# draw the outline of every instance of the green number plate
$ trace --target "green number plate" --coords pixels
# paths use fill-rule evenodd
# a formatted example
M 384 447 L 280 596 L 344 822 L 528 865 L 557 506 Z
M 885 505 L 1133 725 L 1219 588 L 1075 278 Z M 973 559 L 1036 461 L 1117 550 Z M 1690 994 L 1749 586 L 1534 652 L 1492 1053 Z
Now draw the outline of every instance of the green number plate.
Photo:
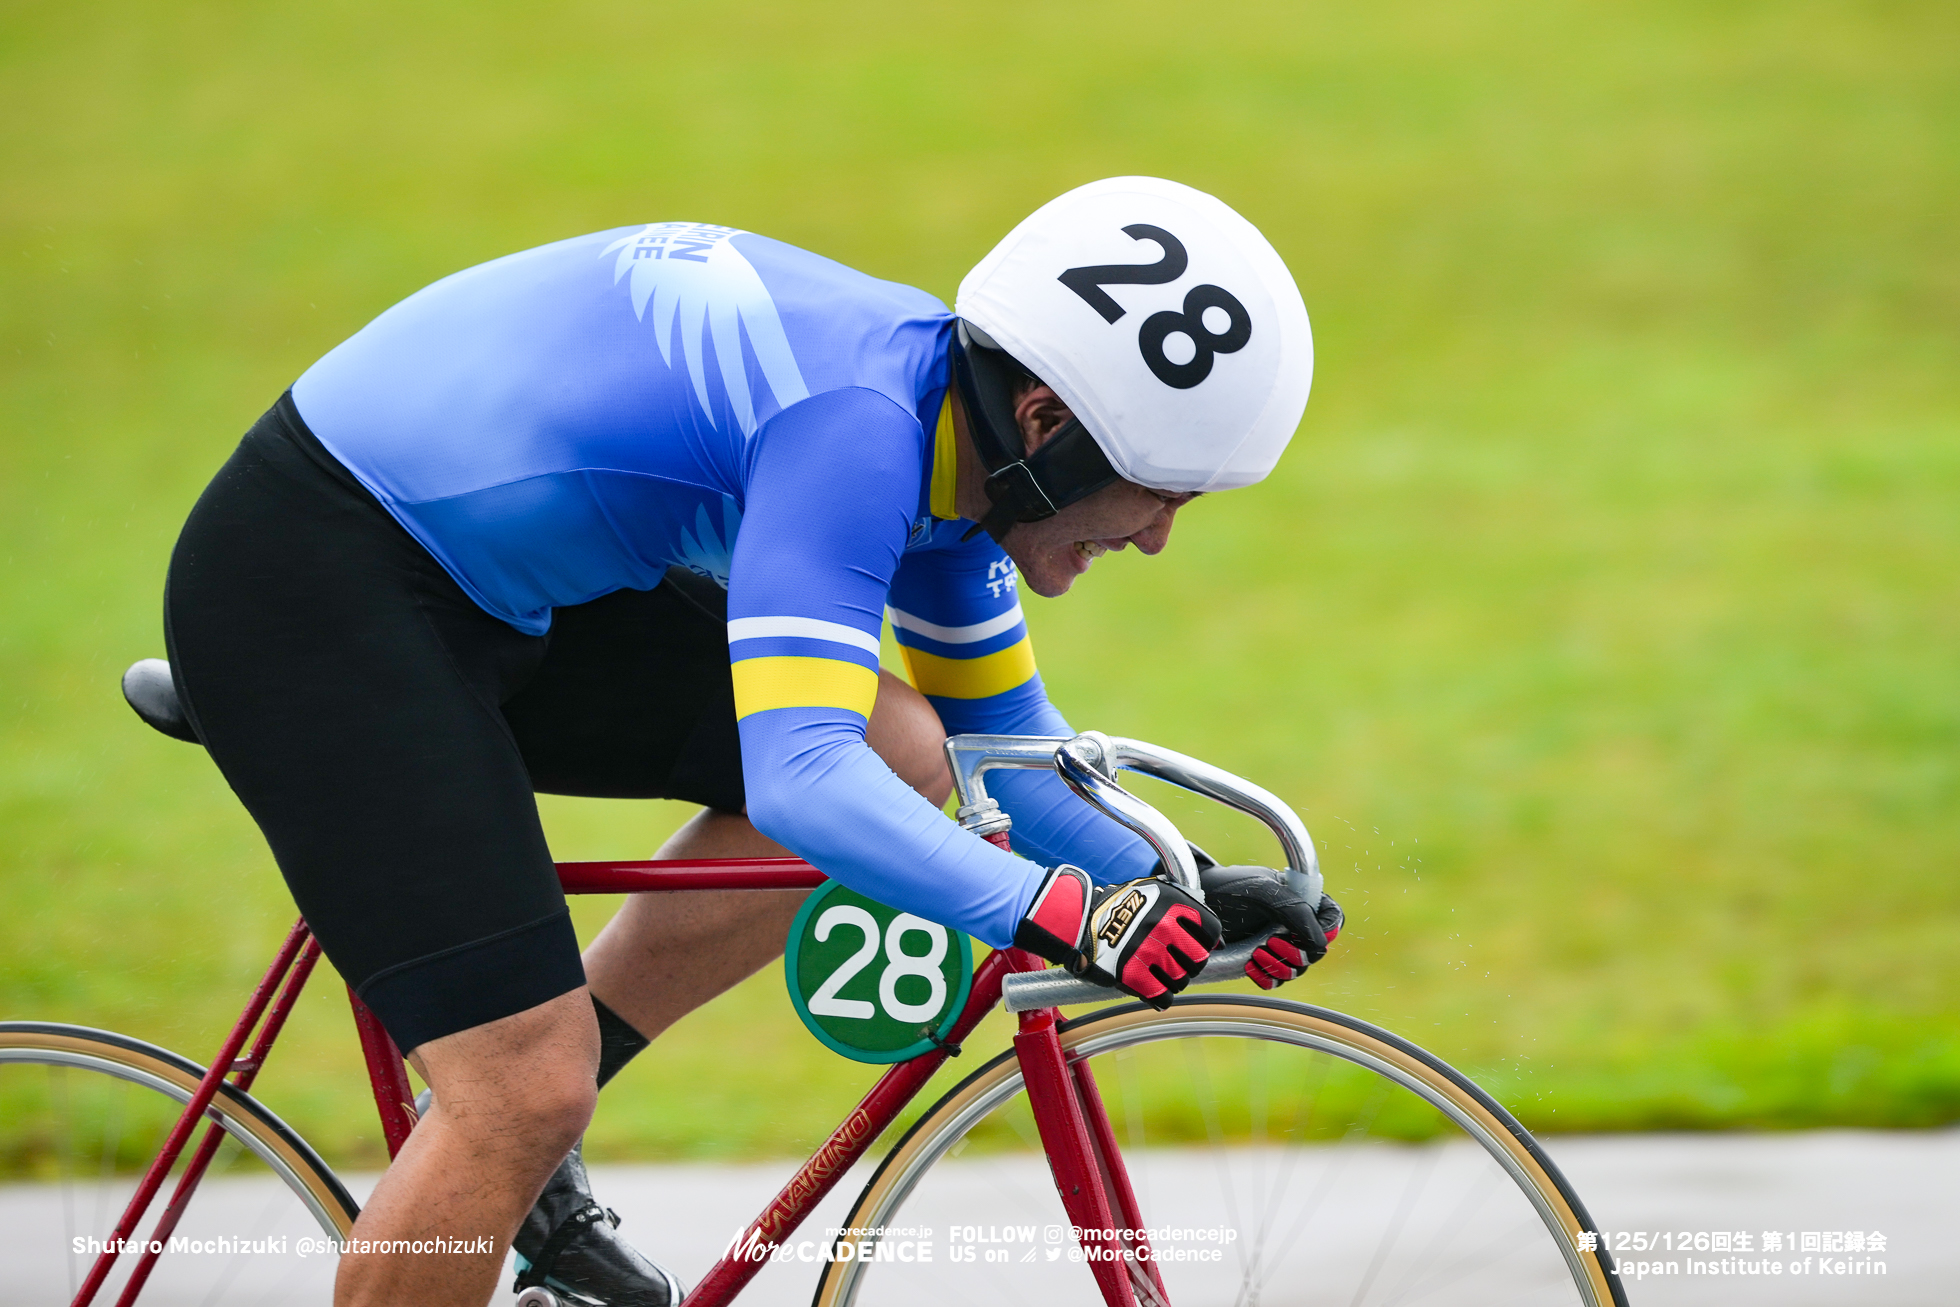
M 931 1050 L 935 1038 L 943 1039 L 962 1009 L 972 982 L 972 950 L 967 935 L 877 902 L 828 880 L 809 896 L 792 924 L 785 953 L 785 975 L 790 998 L 801 1020 L 822 1043 L 848 1058 L 867 1063 L 896 1063 Z

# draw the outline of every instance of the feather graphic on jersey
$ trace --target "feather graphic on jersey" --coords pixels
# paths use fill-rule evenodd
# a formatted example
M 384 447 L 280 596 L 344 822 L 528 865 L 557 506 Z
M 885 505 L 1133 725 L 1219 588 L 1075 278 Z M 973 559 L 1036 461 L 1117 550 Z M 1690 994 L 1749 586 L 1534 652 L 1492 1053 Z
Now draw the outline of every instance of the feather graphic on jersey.
M 678 319 L 682 351 L 699 404 L 712 425 L 714 419 L 705 372 L 702 332 L 706 326 L 735 419 L 744 436 L 753 435 L 757 425 L 742 346 L 744 332 L 778 408 L 786 408 L 809 395 L 775 305 L 758 273 L 731 241 L 742 230 L 700 223 L 652 223 L 640 233 L 614 241 L 601 254 L 617 253 L 615 283 L 629 274 L 635 314 L 645 321 L 650 306 L 656 340 L 664 361 L 671 367 L 674 325 Z
M 712 579 L 725 590 L 728 586 L 734 545 L 741 525 L 742 516 L 731 497 L 724 495 L 722 499 L 722 526 L 718 532 L 706 505 L 697 505 L 692 530 L 683 526 L 673 563 Z

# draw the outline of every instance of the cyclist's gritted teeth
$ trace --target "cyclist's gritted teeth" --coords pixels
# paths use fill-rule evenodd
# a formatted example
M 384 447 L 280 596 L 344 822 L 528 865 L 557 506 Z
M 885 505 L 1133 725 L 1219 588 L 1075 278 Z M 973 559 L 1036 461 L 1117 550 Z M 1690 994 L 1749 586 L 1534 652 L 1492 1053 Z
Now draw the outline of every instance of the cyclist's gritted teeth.
M 1091 561 L 1109 551 L 1106 546 L 1097 541 L 1075 541 L 1074 546 L 1075 551 L 1086 561 Z

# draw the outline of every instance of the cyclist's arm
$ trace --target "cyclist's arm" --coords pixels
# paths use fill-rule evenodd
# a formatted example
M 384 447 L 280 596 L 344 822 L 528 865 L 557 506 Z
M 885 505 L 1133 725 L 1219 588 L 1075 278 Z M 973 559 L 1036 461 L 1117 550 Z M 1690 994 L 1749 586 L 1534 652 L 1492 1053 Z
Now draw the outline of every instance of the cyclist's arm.
M 998 545 L 984 535 L 960 542 L 968 523 L 951 523 L 938 528 L 950 541 L 908 553 L 898 570 L 889 599 L 894 631 L 913 683 L 934 705 L 948 734 L 977 733 L 1072 735 L 1074 731 L 1045 695 L 1020 607 L 1014 568 Z M 1086 869 L 1100 881 L 1123 881 L 1152 873 L 1157 859 L 1142 840 L 1080 801 L 1053 772 L 996 770 L 988 773 L 988 791 L 1014 819 L 1011 837 L 1015 851 L 1045 866 L 1065 861 Z
M 919 502 L 923 434 L 915 417 L 873 391 L 852 388 L 811 397 L 778 414 L 759 431 L 750 447 L 743 523 L 733 555 L 729 590 L 730 646 L 749 818 L 759 830 L 852 888 L 902 910 L 961 929 L 994 946 L 1006 946 L 1045 872 L 961 830 L 895 775 L 865 743 L 865 727 L 876 695 L 879 631 L 888 590 Z

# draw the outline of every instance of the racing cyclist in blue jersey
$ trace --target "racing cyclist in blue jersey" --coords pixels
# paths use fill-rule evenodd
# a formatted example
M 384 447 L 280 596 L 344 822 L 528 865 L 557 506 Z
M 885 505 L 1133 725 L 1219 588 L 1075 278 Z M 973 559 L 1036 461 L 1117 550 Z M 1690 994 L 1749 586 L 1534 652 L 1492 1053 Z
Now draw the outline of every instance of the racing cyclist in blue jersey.
M 601 1086 L 659 1032 L 779 954 L 798 892 L 632 897 L 581 958 L 531 795 L 679 798 L 702 805 L 659 857 L 800 856 L 862 893 L 1166 1006 L 1228 930 L 1283 927 L 1246 968 L 1264 986 L 1300 975 L 1339 929 L 1331 899 L 1313 911 L 1258 869 L 1207 868 L 1205 903 L 1160 878 L 1144 842 L 1076 801 L 1053 774 L 1013 773 L 989 785 L 1014 820 L 1012 855 L 946 821 L 946 733 L 1071 734 L 1037 675 L 1018 590 L 1059 596 L 1107 550 L 1161 551 L 1189 499 L 1263 478 L 1298 426 L 1312 375 L 1308 318 L 1285 264 L 1250 224 L 1214 197 L 1156 178 L 1116 178 L 1070 191 L 1022 222 L 963 281 L 954 313 L 931 297 L 734 227 L 666 222 L 570 239 L 468 269 L 410 296 L 322 358 L 260 419 L 196 504 L 173 555 L 164 606 L 172 675 L 191 724 L 258 823 L 323 950 L 430 1084 L 421 1121 L 357 1221 L 357 1240 L 495 1237 L 494 1254 L 412 1257 L 353 1251 L 341 1260 L 335 1303 L 481 1304 L 512 1242 L 524 1281 L 615 1306 L 677 1303 L 682 1288 L 596 1218 L 577 1145 Z M 911 684 L 879 669 L 879 633 L 890 619 Z

